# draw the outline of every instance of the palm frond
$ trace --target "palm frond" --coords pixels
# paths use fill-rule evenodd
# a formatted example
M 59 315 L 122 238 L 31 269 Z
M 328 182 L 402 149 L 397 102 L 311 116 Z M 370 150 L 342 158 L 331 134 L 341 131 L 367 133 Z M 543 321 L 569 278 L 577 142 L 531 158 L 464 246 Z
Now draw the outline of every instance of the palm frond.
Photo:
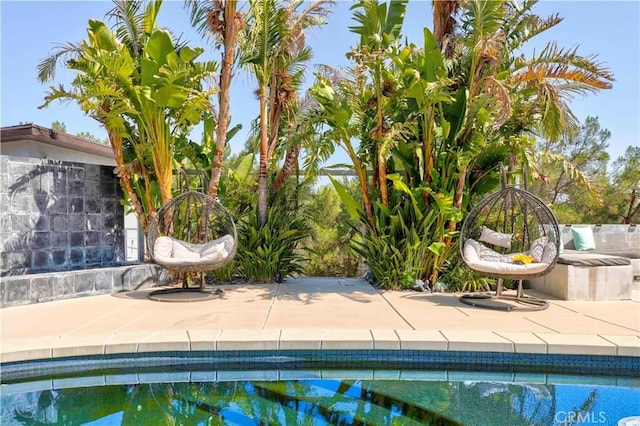
M 297 9 L 302 2 L 300 0 L 290 1 L 288 8 L 285 9 L 285 18 L 287 21 L 286 30 L 286 34 L 283 45 L 288 46 L 293 46 L 296 50 L 305 45 L 305 30 L 317 26 L 325 24 L 327 22 L 325 18 L 331 13 L 330 8 L 335 5 L 335 0 L 315 0 L 309 3 L 307 7 L 301 12 L 297 14 L 295 13 Z
M 612 86 L 611 82 L 601 78 L 596 74 L 569 66 L 565 64 L 540 64 L 528 68 L 525 71 L 514 74 L 513 79 L 513 83 L 532 82 L 540 82 L 544 80 L 561 80 L 575 83 L 572 87 L 581 87 L 583 91 L 595 91 L 603 89 L 610 89 Z
M 141 29 L 144 34 L 149 34 L 156 29 L 156 23 L 158 14 L 162 5 L 162 0 L 154 0 L 149 2 L 141 18 Z
M 493 129 L 498 129 L 508 120 L 511 115 L 511 101 L 508 90 L 503 83 L 493 77 L 488 77 L 484 79 L 484 91 L 493 99 L 494 99 L 497 105 L 497 113 L 494 119 L 493 126 L 492 124 Z
M 203 2 L 195 0 L 185 0 L 184 7 L 187 11 L 189 16 L 189 20 L 191 24 L 201 36 L 206 37 L 210 34 L 208 22 L 207 18 L 212 11 L 213 4 L 210 2 Z
M 188 12 L 191 25 L 195 28 L 200 35 L 206 38 L 210 37 L 211 35 L 218 36 L 224 32 L 224 8 L 223 1 L 219 0 L 197 1 L 199 0 L 186 0 L 184 5 Z
M 247 29 L 246 37 L 241 40 L 241 46 L 239 58 L 241 64 L 248 66 L 254 69 L 255 76 L 261 84 L 265 84 L 268 78 L 268 73 L 271 59 L 280 40 L 281 31 L 284 24 L 282 20 L 282 12 L 277 7 L 276 0 L 250 0 L 247 16 L 248 31 Z
M 608 89 L 612 87 L 612 83 L 615 79 L 609 69 L 596 60 L 597 55 L 582 56 L 577 53 L 577 46 L 570 49 L 565 49 L 558 47 L 557 43 L 553 42 L 547 45 L 539 55 L 535 55 L 528 60 L 519 61 L 515 68 L 515 82 L 539 80 L 544 79 L 554 79 L 571 81 L 589 86 L 595 89 Z
M 50 56 L 42 60 L 37 66 L 38 71 L 37 75 L 40 82 L 44 82 L 51 81 L 55 76 L 55 72 L 59 62 L 61 59 L 73 57 L 79 54 L 82 50 L 82 45 L 73 43 L 56 44 L 54 53 Z
M 576 130 L 579 122 L 565 101 L 563 100 L 557 87 L 548 82 L 541 82 L 538 86 L 536 103 L 540 106 L 539 115 L 540 113 L 540 124 L 543 135 L 551 140 L 557 140 L 563 132 L 570 132 Z
M 464 12 L 461 17 L 462 29 L 467 36 L 463 38 L 464 43 L 470 48 L 475 50 L 481 47 L 484 39 L 491 36 L 497 32 L 500 28 L 505 12 L 502 1 L 491 1 L 484 0 L 480 1 L 473 1 L 463 2 L 461 6 Z
M 114 8 L 107 13 L 107 17 L 111 18 L 115 20 L 112 29 L 115 33 L 117 38 L 126 45 L 132 53 L 136 56 L 140 54 L 140 39 L 142 35 L 142 17 L 140 13 L 140 9 L 143 2 L 122 0 L 114 0 Z
M 527 0 L 522 2 L 514 1 L 507 2 L 507 12 L 502 29 L 509 44 L 509 51 L 513 51 L 520 48 L 526 43 L 539 34 L 559 24 L 563 19 L 557 14 L 551 15 L 545 18 L 539 16 L 532 12 L 533 7 L 537 4 L 538 0 Z
M 529 164 L 539 164 L 542 160 L 560 165 L 564 171 L 565 175 L 566 175 L 579 184 L 584 186 L 595 201 L 602 205 L 602 200 L 594 189 L 593 183 L 593 179 L 584 173 L 569 160 L 559 154 L 554 153 L 550 151 L 543 151 L 541 152 L 532 152 L 528 154 L 529 158 L 528 157 Z

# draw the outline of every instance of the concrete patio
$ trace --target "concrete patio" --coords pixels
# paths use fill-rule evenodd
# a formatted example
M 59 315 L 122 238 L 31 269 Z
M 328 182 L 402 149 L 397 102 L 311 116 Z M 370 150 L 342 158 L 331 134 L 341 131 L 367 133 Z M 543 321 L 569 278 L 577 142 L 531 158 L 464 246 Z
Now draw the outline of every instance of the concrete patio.
M 361 349 L 410 349 L 633 356 L 640 356 L 640 303 L 636 301 L 580 302 L 549 299 L 551 304 L 547 310 L 534 312 L 504 312 L 471 307 L 460 303 L 456 294 L 380 291 L 361 279 L 314 278 L 296 278 L 277 284 L 225 285 L 223 296 L 212 300 L 188 303 L 166 303 L 148 300 L 148 290 L 79 298 L 0 309 L 1 331 L 0 360 L 8 362 L 75 356 L 172 350 Z

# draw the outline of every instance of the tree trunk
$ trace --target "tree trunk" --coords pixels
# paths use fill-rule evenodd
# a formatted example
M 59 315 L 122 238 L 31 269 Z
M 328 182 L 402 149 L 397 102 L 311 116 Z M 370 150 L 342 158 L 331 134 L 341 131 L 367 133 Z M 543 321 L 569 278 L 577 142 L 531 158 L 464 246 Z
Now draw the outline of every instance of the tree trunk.
M 463 0 L 432 0 L 433 10 L 433 16 L 434 36 L 439 46 L 442 48 L 446 39 L 453 36 L 455 27 L 455 21 L 453 17 L 457 12 L 462 1 Z M 454 52 L 450 43 L 449 43 L 444 53 L 449 57 Z
M 276 149 L 279 131 L 279 127 L 283 108 L 283 104 L 277 98 L 278 88 L 275 74 L 273 72 L 269 89 L 269 106 L 268 110 L 269 124 L 268 156 L 267 158 L 268 162 L 272 159 Z
M 433 157 L 433 134 L 432 129 L 434 113 L 433 107 L 429 106 L 426 113 L 427 117 L 423 121 L 423 145 L 424 171 L 423 182 L 427 183 L 427 184 L 431 182 L 431 172 L 434 166 Z M 424 190 L 423 195 L 425 205 L 428 206 L 430 202 L 430 195 Z
M 296 145 L 290 147 L 287 152 L 284 163 L 282 168 L 279 172 L 271 188 L 272 193 L 276 193 L 286 180 L 290 176 L 294 173 L 295 167 L 297 163 L 299 152 L 300 146 Z
M 380 156 L 378 159 L 378 172 L 379 186 L 382 204 L 387 208 L 389 204 L 388 195 L 388 190 L 386 172 L 386 159 Z
M 140 224 L 143 228 L 145 232 L 147 231 L 148 221 L 143 208 L 136 194 L 131 185 L 130 178 L 130 172 L 125 164 L 124 159 L 122 143 L 122 138 L 114 132 L 108 130 L 107 132 L 117 166 L 116 173 L 120 179 L 120 184 L 132 203 L 137 218 Z
M 371 226 L 375 226 L 375 221 L 372 210 L 372 204 L 368 192 L 368 181 L 367 174 L 366 170 L 362 168 L 360 161 L 352 147 L 351 147 L 347 141 L 346 145 L 348 154 L 354 165 L 359 180 L 361 192 L 363 199 L 363 203 L 365 210 L 366 216 Z
M 232 77 L 232 69 L 237 41 L 236 2 L 235 0 L 228 0 L 225 2 L 223 15 L 225 28 L 224 29 L 223 39 L 224 49 L 222 53 L 222 61 L 218 95 L 219 105 L 218 117 L 216 125 L 216 129 L 215 142 L 216 146 L 211 173 L 211 178 L 208 190 L 208 194 L 213 197 L 217 196 L 221 173 L 229 121 L 230 92 L 230 88 Z
M 152 200 L 150 191 L 151 183 L 149 178 L 149 174 L 145 172 L 143 175 L 143 177 L 145 184 L 145 200 L 147 204 L 148 212 L 148 217 L 150 218 L 152 214 L 154 214 L 156 210 Z
M 634 218 L 640 209 L 640 203 L 636 204 L 637 198 L 637 193 L 635 189 L 631 192 L 631 197 L 629 203 L 629 207 L 627 211 L 627 214 L 623 216 L 624 224 L 630 224 L 634 223 Z
M 170 201 L 172 197 L 171 187 L 172 189 L 172 171 L 171 158 L 165 159 L 158 158 L 162 155 L 158 151 L 154 157 L 154 170 L 158 182 L 162 203 L 163 205 Z
M 461 209 L 463 197 L 468 166 L 465 166 L 461 172 L 458 178 L 453 204 L 455 208 Z M 449 221 L 448 231 L 451 233 L 455 231 L 458 221 Z M 451 245 L 451 237 L 447 236 L 445 239 L 445 245 L 446 249 L 449 249 Z
M 268 145 L 267 100 L 266 86 L 260 86 L 260 149 L 259 172 L 258 205 L 258 209 L 259 219 L 261 226 L 264 226 L 267 220 L 268 196 L 267 179 L 268 181 Z

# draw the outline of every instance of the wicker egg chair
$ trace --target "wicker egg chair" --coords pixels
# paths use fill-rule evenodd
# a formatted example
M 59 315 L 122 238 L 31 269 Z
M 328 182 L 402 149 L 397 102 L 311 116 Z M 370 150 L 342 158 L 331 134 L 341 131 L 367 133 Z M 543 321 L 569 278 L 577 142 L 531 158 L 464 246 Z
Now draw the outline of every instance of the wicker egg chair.
M 201 192 L 190 191 L 175 197 L 160 208 L 150 224 L 147 234 L 147 248 L 152 260 L 167 270 L 183 274 L 183 289 L 188 289 L 187 273 L 201 273 L 199 290 L 204 289 L 204 273 L 222 267 L 232 260 L 237 250 L 237 234 L 235 224 L 229 212 L 214 198 Z
M 522 284 L 523 280 L 544 275 L 552 270 L 558 259 L 560 244 L 560 234 L 556 218 L 546 205 L 538 198 L 525 190 L 508 185 L 484 199 L 467 215 L 460 231 L 459 253 L 467 267 L 484 276 L 495 278 L 498 280 L 495 294 L 481 293 L 464 294 L 460 299 L 463 303 L 474 306 L 502 310 L 541 310 L 548 308 L 548 302 L 542 299 L 524 294 Z M 503 294 L 503 279 L 518 280 L 516 295 Z M 497 299 L 511 300 L 511 303 L 498 302 Z

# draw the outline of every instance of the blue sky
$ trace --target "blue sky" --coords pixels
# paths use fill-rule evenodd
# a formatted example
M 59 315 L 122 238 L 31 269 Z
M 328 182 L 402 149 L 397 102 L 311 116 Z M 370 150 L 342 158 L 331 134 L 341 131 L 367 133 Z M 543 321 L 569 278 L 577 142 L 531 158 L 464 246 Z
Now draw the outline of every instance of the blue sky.
M 555 40 L 563 47 L 579 46 L 578 50 L 582 55 L 595 54 L 614 74 L 616 79 L 613 89 L 573 99 L 572 108 L 581 121 L 587 116 L 598 116 L 602 127 L 611 131 L 609 152 L 613 159 L 623 154 L 628 145 L 640 146 L 640 1 L 545 1 L 538 3 L 535 10 L 542 16 L 558 13 L 565 21 L 539 36 L 530 47 L 540 49 L 547 41 Z M 0 124 L 5 127 L 27 121 L 50 128 L 53 121 L 65 122 L 69 134 L 87 131 L 103 139 L 106 135 L 98 123 L 83 114 L 75 104 L 54 103 L 44 110 L 36 109 L 42 103 L 49 84 L 40 84 L 36 77 L 36 65 L 51 53 L 55 43 L 76 42 L 85 38 L 88 18 L 103 19 L 113 4 L 107 1 L 16 1 L 0 0 L 1 28 L 1 95 Z M 344 55 L 357 41 L 357 37 L 348 31 L 348 26 L 352 24 L 348 1 L 337 2 L 327 25 L 316 31 L 308 38 L 314 50 L 313 64 L 343 65 L 347 63 Z M 162 26 L 170 29 L 195 45 L 206 47 L 205 59 L 219 59 L 219 54 L 190 27 L 182 1 L 165 1 L 159 19 Z M 246 131 L 252 118 L 258 114 L 258 106 L 253 93 L 256 84 L 247 75 L 239 74 L 232 88 L 232 122 L 242 122 Z M 412 41 L 420 45 L 422 39 L 422 27 L 431 27 L 432 2 L 412 0 L 408 7 L 403 33 Z M 73 75 L 60 68 L 54 82 L 68 84 Z M 241 132 L 231 143 L 235 152 L 244 145 L 245 132 Z

